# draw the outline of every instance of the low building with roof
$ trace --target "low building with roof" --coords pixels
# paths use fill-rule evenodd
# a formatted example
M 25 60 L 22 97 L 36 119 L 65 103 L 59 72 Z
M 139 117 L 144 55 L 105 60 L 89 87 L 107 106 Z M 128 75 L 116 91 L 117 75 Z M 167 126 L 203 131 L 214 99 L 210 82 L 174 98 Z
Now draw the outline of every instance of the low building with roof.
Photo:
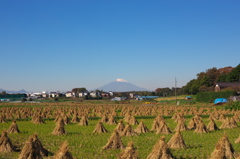
M 217 82 L 215 85 L 215 92 L 218 92 L 222 90 L 222 89 L 229 88 L 235 88 L 239 87 L 240 89 L 240 82 Z

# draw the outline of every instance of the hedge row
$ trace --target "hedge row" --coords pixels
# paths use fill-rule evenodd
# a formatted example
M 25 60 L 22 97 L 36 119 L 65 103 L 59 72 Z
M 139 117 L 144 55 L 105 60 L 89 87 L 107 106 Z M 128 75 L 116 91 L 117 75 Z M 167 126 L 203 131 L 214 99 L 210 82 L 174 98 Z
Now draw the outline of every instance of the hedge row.
M 197 102 L 212 102 L 217 98 L 230 98 L 228 97 L 236 95 L 236 92 L 232 91 L 226 91 L 224 92 L 201 92 L 197 94 L 196 99 Z

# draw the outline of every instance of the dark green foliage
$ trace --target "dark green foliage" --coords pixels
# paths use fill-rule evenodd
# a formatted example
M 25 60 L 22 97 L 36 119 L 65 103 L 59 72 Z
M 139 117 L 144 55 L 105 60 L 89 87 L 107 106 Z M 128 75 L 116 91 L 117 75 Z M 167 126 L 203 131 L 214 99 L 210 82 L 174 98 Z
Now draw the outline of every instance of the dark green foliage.
M 237 93 L 233 91 L 226 91 L 224 92 L 201 92 L 197 94 L 196 99 L 197 102 L 212 102 L 217 98 L 230 98 L 228 97 L 233 96 Z
M 192 79 L 192 80 L 188 82 L 186 86 L 183 87 L 184 92 L 187 94 L 197 94 L 199 91 L 200 86 L 201 86 L 198 80 L 194 79 Z
M 226 82 L 226 79 L 227 75 L 225 74 L 221 74 L 218 79 L 217 82 Z
M 87 89 L 83 87 L 84 88 L 74 88 L 73 87 L 72 92 L 78 93 L 83 92 L 87 92 Z
M 225 81 L 228 82 L 239 82 L 240 80 L 240 64 L 235 68 L 231 71 L 231 72 L 227 74 Z
M 236 101 L 238 102 L 229 102 L 225 107 L 225 109 L 236 110 L 240 110 L 240 101 Z
M 166 96 L 173 95 L 174 92 L 175 91 L 167 87 L 165 88 L 158 88 L 155 90 L 155 94 L 159 96 Z
M 216 81 L 217 82 L 239 82 L 240 80 L 240 64 L 230 72 L 228 73 L 220 73 L 219 69 L 218 69 L 214 67 L 210 69 L 206 70 L 206 72 L 201 72 L 197 74 L 197 79 L 193 79 L 189 81 L 186 85 L 187 86 L 182 87 L 183 90 L 185 94 L 196 94 L 199 92 L 210 92 L 214 90 L 213 88 Z
M 7 94 L 6 91 L 2 91 L 0 94 L 1 95 L 6 95 Z

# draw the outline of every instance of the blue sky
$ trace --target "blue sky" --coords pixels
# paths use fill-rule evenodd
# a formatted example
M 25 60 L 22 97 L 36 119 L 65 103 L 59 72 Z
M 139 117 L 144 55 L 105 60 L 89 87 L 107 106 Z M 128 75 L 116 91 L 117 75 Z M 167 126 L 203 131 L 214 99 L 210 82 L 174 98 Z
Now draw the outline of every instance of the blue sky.
M 43 0 L 39 1 L 27 0 L 0 0 L 0 36 L 1 72 L 0 89 L 15 90 L 25 89 L 29 91 L 67 91 L 77 87 L 84 87 L 89 90 L 100 87 L 120 77 L 138 86 L 152 90 L 164 87 L 174 87 L 176 77 L 178 86 L 183 86 L 192 79 L 196 78 L 196 74 L 212 67 L 222 68 L 228 66 L 236 67 L 240 62 L 239 54 L 240 46 L 240 0 L 234 0 L 229 1 L 223 0 L 164 0 L 149 1 L 137 0 L 73 0 L 69 1 L 57 0 Z

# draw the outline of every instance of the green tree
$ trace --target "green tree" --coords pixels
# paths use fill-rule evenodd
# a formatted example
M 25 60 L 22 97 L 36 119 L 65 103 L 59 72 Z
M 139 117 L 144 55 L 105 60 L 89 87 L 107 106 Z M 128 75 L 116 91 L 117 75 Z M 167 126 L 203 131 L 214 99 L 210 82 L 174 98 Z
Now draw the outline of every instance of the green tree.
M 228 73 L 226 78 L 226 82 L 240 82 L 240 64 L 230 72 Z
M 1 93 L 2 95 L 6 95 L 7 94 L 6 91 L 2 91 Z
M 218 77 L 217 82 L 225 82 L 226 80 L 227 74 L 220 74 L 219 79 Z
M 197 93 L 199 88 L 197 79 L 193 79 L 189 81 L 184 88 L 184 93 L 187 94 L 196 94 Z
M 206 71 L 206 75 L 208 80 L 208 85 L 206 86 L 213 86 L 218 78 L 220 74 L 218 69 L 216 67 L 212 67 L 214 68 L 209 69 Z
M 73 87 L 72 92 L 78 93 L 83 92 L 87 92 L 87 89 L 83 87 L 81 88 L 74 88 Z
M 173 94 L 173 90 L 167 87 L 165 88 L 158 88 L 155 90 L 155 94 L 159 96 L 169 96 Z

